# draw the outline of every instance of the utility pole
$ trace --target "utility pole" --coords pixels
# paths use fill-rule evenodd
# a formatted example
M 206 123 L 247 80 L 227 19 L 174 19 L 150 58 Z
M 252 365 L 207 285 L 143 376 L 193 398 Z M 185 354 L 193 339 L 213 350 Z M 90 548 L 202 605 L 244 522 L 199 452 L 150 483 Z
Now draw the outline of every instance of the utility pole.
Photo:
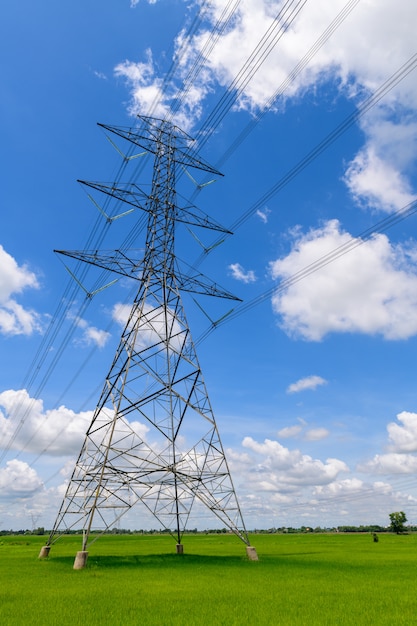
M 53 529 L 39 557 L 48 556 L 51 545 L 69 529 L 83 528 L 82 550 L 77 554 L 73 568 L 80 569 L 86 565 L 89 545 L 103 532 L 114 526 L 127 511 L 137 504 L 145 506 L 176 541 L 177 554 L 183 552 L 182 537 L 193 506 L 204 505 L 230 530 L 246 544 L 249 558 L 257 559 L 256 551 L 250 544 L 192 338 L 183 308 L 181 291 L 237 299 L 193 269 L 182 270 L 175 253 L 175 231 L 178 222 L 223 232 L 228 232 L 195 207 L 177 206 L 176 175 L 178 167 L 195 168 L 215 174 L 220 174 L 190 149 L 190 138 L 171 123 L 141 116 L 142 128 L 136 129 L 100 125 L 107 130 L 154 155 L 152 188 L 150 194 L 144 194 L 136 184 L 105 185 L 83 181 L 89 187 L 148 213 L 145 253 L 142 259 L 132 259 L 126 253 L 102 254 L 98 252 L 61 252 L 66 255 L 138 280 L 138 290 L 98 402 Z

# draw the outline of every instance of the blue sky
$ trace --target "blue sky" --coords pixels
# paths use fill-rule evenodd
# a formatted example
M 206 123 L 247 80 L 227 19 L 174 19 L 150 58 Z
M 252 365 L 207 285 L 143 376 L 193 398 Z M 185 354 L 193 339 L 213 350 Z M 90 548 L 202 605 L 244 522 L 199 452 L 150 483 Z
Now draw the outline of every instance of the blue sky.
M 234 233 L 206 255 L 198 269 L 244 300 L 198 347 L 200 361 L 247 528 L 387 523 L 389 512 L 404 509 L 411 523 L 417 523 L 417 399 L 415 391 L 415 357 L 417 345 L 417 265 L 416 216 L 408 208 L 416 201 L 417 107 L 415 28 L 417 9 L 413 0 L 305 1 L 284 3 L 268 0 L 215 1 L 157 0 L 92 0 L 70 4 L 22 1 L 1 7 L 2 98 L 0 102 L 2 172 L 0 256 L 0 340 L 2 360 L 0 384 L 0 528 L 51 527 L 120 334 L 117 305 L 130 299 L 133 287 L 123 280 L 87 300 L 52 250 L 81 250 L 92 240 L 104 249 L 115 249 L 135 225 L 136 214 L 114 220 L 109 227 L 76 180 L 112 181 L 122 159 L 96 124 L 133 125 L 137 113 L 169 117 L 196 139 L 201 155 L 225 174 L 199 191 L 187 176 L 181 177 L 178 191 Z M 192 265 L 201 259 L 202 246 L 184 228 L 178 235 L 177 254 Z M 208 329 L 208 320 L 190 298 L 184 300 L 194 340 Z M 144 184 L 150 182 L 150 166 L 139 157 L 128 164 Z M 136 508 L 123 523 L 138 528 L 153 524 Z M 222 300 L 206 311 L 217 320 L 232 308 Z M 209 232 L 198 235 L 208 249 L 217 239 Z M 210 527 L 213 519 L 200 513 L 196 525 Z M 94 273 L 86 277 L 86 290 L 94 284 Z M 209 180 L 195 174 L 198 185 Z

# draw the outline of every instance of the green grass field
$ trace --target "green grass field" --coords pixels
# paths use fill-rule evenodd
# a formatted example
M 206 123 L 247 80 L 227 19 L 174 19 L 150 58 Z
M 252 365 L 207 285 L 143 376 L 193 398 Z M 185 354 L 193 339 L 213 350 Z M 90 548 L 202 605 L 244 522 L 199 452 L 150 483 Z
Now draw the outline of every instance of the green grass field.
M 324 625 L 365 624 L 372 626 L 388 624 L 407 625 L 417 624 L 416 563 L 417 535 L 380 535 L 379 543 L 374 543 L 371 535 L 320 534 L 296 535 L 258 535 L 250 538 L 259 555 L 259 562 L 247 561 L 244 544 L 231 535 L 192 535 L 184 537 L 184 555 L 175 555 L 175 542 L 168 536 L 104 536 L 91 546 L 87 567 L 76 572 L 72 567 L 76 551 L 81 549 L 81 538 L 77 536 L 64 537 L 53 546 L 48 560 L 38 560 L 38 553 L 46 538 L 31 536 L 0 536 L 0 622 L 1 626 L 66 625 L 152 626 L 237 625 Z

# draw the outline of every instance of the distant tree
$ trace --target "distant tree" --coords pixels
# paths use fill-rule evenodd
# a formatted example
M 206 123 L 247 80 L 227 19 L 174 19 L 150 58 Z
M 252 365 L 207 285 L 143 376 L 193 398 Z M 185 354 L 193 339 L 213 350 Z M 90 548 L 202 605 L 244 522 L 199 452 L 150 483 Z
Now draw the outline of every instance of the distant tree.
M 407 520 L 405 513 L 402 511 L 394 512 L 389 514 L 390 519 L 391 523 L 390 526 L 391 530 L 397 534 L 399 534 L 405 531 L 404 525 Z

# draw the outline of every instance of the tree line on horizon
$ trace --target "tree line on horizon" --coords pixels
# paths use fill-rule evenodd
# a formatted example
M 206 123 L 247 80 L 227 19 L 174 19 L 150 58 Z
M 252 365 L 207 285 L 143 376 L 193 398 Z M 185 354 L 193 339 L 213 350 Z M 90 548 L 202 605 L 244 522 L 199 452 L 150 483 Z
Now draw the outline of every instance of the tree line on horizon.
M 303 534 L 310 533 L 382 533 L 393 532 L 397 534 L 402 534 L 406 532 L 417 532 L 417 526 L 413 525 L 405 526 L 407 518 L 403 511 L 395 512 L 389 514 L 390 523 L 387 527 L 375 524 L 367 525 L 345 525 L 333 527 L 310 526 L 292 527 L 273 527 L 266 529 L 260 529 L 256 528 L 248 531 L 251 534 L 294 534 L 299 533 Z M 104 532 L 104 534 L 117 535 L 121 534 L 140 535 L 167 534 L 171 533 L 171 529 L 143 529 L 135 530 L 115 527 Z M 0 536 L 11 535 L 46 535 L 52 532 L 43 527 L 39 527 L 35 529 L 8 530 L 4 529 L 0 530 Z M 200 530 L 194 528 L 185 530 L 183 534 L 221 534 L 232 533 L 226 528 L 221 528 Z M 71 535 L 76 535 L 84 533 L 82 529 L 76 529 L 74 530 L 68 530 L 66 534 Z

